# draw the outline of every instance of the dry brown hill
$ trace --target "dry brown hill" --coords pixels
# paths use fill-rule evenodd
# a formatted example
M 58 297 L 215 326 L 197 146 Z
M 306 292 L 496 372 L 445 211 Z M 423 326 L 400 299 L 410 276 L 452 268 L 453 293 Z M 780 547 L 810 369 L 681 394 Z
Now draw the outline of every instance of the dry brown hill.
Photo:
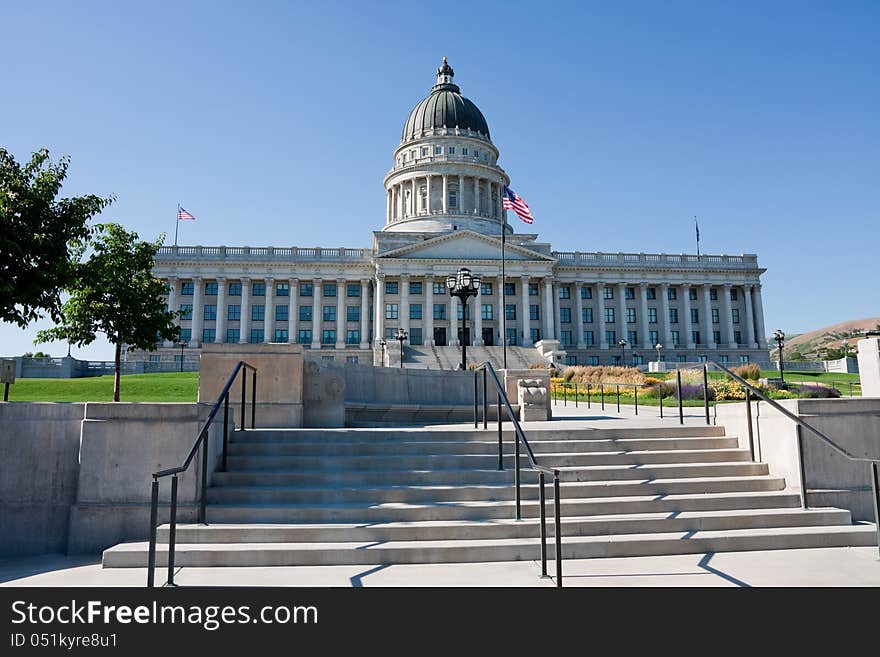
M 874 317 L 857 320 L 853 320 L 842 322 L 798 335 L 787 340 L 784 350 L 788 356 L 795 352 L 799 353 L 806 357 L 816 357 L 821 350 L 832 348 L 842 348 L 844 338 L 849 340 L 850 349 L 854 350 L 855 342 L 858 338 L 858 334 L 866 330 L 874 330 L 880 327 L 880 317 Z M 770 339 L 769 343 L 772 347 L 773 343 Z

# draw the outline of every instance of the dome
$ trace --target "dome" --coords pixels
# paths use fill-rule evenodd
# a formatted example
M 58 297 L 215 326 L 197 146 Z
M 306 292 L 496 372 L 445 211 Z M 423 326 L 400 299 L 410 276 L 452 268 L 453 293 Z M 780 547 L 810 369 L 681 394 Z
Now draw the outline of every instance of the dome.
M 411 112 L 403 130 L 402 137 L 403 142 L 420 138 L 425 131 L 430 131 L 436 128 L 458 128 L 462 130 L 469 129 L 482 135 L 489 139 L 490 135 L 487 123 L 479 108 L 471 101 L 460 94 L 460 88 L 452 82 L 455 73 L 444 56 L 442 65 L 437 72 L 437 82 L 432 89 L 431 94 L 417 104 Z

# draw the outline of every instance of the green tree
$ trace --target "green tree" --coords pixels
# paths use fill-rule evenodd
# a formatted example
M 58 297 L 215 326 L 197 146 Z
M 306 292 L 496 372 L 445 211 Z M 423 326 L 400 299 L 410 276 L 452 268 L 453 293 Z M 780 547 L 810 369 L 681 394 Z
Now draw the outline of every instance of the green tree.
M 70 297 L 63 307 L 63 321 L 56 327 L 38 332 L 36 343 L 59 339 L 69 341 L 79 346 L 89 344 L 96 339 L 96 333 L 104 333 L 115 348 L 114 402 L 120 400 L 121 349 L 123 344 L 146 351 L 155 351 L 159 339 L 175 340 L 180 333 L 173 321 L 180 313 L 167 310 L 164 297 L 165 284 L 151 274 L 155 255 L 163 241 L 164 235 L 155 242 L 140 241 L 136 232 L 128 232 L 120 225 L 112 223 L 98 226 L 93 243 L 94 252 L 88 260 L 78 264 L 75 284 L 70 290 Z
M 57 163 L 52 163 L 48 150 L 42 149 L 32 155 L 30 162 L 20 166 L 6 149 L 0 148 L 0 321 L 11 322 L 23 327 L 46 312 L 56 322 L 61 319 L 61 290 L 70 287 L 75 274 L 76 263 L 86 247 L 91 231 L 88 222 L 112 202 L 112 198 L 104 199 L 93 195 L 57 199 L 68 168 L 69 158 L 63 158 Z

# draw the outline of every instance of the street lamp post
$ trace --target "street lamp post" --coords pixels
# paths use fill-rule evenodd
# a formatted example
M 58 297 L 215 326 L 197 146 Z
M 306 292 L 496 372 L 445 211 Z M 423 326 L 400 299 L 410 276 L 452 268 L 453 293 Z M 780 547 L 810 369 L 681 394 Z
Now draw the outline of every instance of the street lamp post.
M 783 351 L 785 336 L 784 332 L 778 329 L 774 333 L 774 340 L 777 344 L 778 348 L 780 378 L 784 384 L 784 372 Z
M 462 353 L 461 370 L 467 370 L 466 355 L 467 333 L 466 323 L 467 309 L 467 301 L 469 297 L 477 295 L 481 282 L 481 276 L 473 274 L 469 269 L 463 267 L 455 274 L 448 275 L 446 279 L 446 283 L 451 295 L 459 298 L 462 306 L 462 322 L 461 339 Z
M 618 343 L 621 349 L 621 356 L 620 363 L 622 367 L 626 367 L 625 354 L 625 348 L 627 343 L 624 339 L 620 339 Z
M 386 361 L 386 347 L 387 343 L 385 339 L 381 339 L 379 343 L 383 350 L 382 353 L 382 365 L 384 368 Z
M 404 352 L 404 348 L 403 343 L 408 339 L 408 335 L 406 330 L 402 328 L 398 328 L 396 332 L 395 337 L 400 343 L 400 367 L 403 368 Z
M 656 352 L 657 350 L 657 354 L 658 372 L 659 370 L 659 364 L 661 361 L 661 350 L 663 349 L 663 345 L 659 343 L 658 342 L 655 346 Z
M 179 370 L 182 374 L 183 371 L 184 355 L 184 350 L 187 346 L 187 341 L 177 343 L 181 351 L 180 356 L 180 363 Z

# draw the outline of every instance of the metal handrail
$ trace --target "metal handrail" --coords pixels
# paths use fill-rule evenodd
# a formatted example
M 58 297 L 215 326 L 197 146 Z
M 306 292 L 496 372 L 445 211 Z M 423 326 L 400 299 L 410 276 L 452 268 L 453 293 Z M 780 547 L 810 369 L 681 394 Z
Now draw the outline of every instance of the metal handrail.
M 485 361 L 474 366 L 474 427 L 478 429 L 478 383 L 477 372 L 483 371 L 483 430 L 487 429 L 488 406 L 487 387 L 487 373 L 491 376 L 497 395 L 498 466 L 498 470 L 503 470 L 502 409 L 503 405 L 514 427 L 515 445 L 515 498 L 516 520 L 521 520 L 521 504 L 520 445 L 524 446 L 530 469 L 539 472 L 539 493 L 541 545 L 542 577 L 548 577 L 547 568 L 546 506 L 545 487 L 545 475 L 553 475 L 554 499 L 556 586 L 562 587 L 561 504 L 559 470 L 539 464 L 511 405 L 508 397 L 490 361 Z
M 159 481 L 161 477 L 171 476 L 171 488 L 167 577 L 166 586 L 174 586 L 174 564 L 176 537 L 178 474 L 187 471 L 200 447 L 202 452 L 199 516 L 199 522 L 206 524 L 206 496 L 208 467 L 209 429 L 222 404 L 224 409 L 224 422 L 221 466 L 221 470 L 226 470 L 228 440 L 229 414 L 229 400 L 231 388 L 238 374 L 242 371 L 241 417 L 241 430 L 246 429 L 247 371 L 252 371 L 251 407 L 251 429 L 255 428 L 256 402 L 256 386 L 257 368 L 244 361 L 238 361 L 197 436 L 192 448 L 181 466 L 152 473 L 149 552 L 148 560 L 147 587 L 154 587 L 156 552 Z

